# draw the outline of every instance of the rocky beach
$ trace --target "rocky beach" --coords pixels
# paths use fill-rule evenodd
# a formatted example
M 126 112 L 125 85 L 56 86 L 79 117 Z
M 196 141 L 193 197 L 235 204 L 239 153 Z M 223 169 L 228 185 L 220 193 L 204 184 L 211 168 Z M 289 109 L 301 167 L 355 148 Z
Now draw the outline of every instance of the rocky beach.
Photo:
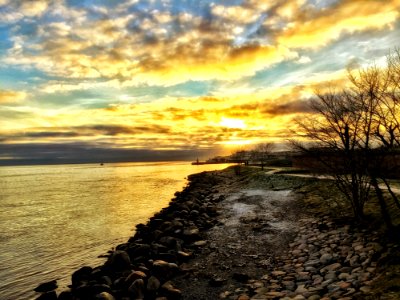
M 270 170 L 264 171 L 254 168 L 242 168 L 241 174 L 237 175 L 232 167 L 222 171 L 198 173 L 189 177 L 189 184 L 173 198 L 168 206 L 154 216 L 145 224 L 137 224 L 135 235 L 109 252 L 105 264 L 96 267 L 84 266 L 72 274 L 70 289 L 65 291 L 57 291 L 57 282 L 47 282 L 37 287 L 38 299 L 105 299 L 232 299 L 236 300 L 259 299 L 398 299 L 397 275 L 393 266 L 400 263 L 397 243 L 387 239 L 380 231 L 364 226 L 356 226 L 347 216 L 339 216 L 323 202 L 334 194 L 331 182 L 276 173 Z M 390 270 L 385 267 L 392 265 Z

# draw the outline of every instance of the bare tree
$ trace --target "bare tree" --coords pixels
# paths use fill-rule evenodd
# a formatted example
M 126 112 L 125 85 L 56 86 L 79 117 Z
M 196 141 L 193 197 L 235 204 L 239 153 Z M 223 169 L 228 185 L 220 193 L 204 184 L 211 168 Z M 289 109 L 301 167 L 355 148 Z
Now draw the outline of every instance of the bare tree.
M 251 159 L 255 161 L 260 163 L 261 167 L 261 170 L 264 170 L 264 167 L 266 163 L 270 158 L 271 153 L 274 147 L 274 143 L 261 143 L 256 146 L 251 152 Z
M 332 89 L 326 93 L 316 92 L 316 98 L 312 103 L 312 107 L 315 113 L 305 120 L 298 120 L 299 130 L 303 136 L 314 142 L 318 150 L 295 143 L 296 147 L 304 152 L 314 156 L 324 167 L 325 171 L 333 176 L 339 189 L 350 203 L 356 218 L 360 220 L 364 219 L 364 206 L 372 190 L 376 193 L 380 205 L 382 216 L 388 228 L 392 227 L 391 219 L 388 207 L 379 184 L 380 179 L 385 183 L 396 204 L 400 209 L 400 203 L 395 194 L 391 191 L 389 183 L 386 179 L 389 153 L 400 146 L 400 126 L 399 122 L 400 104 L 400 53 L 397 49 L 393 54 L 389 55 L 387 68 L 379 68 L 375 66 L 355 72 L 349 71 L 349 79 L 350 87 L 339 91 Z

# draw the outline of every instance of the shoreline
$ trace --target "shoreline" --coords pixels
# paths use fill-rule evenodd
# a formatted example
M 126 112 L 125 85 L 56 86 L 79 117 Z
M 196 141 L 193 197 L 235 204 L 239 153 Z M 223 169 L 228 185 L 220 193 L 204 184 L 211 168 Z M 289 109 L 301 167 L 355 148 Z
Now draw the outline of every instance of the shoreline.
M 190 175 L 188 185 L 180 192 L 176 192 L 168 207 L 155 214 L 146 224 L 138 224 L 135 235 L 126 242 L 117 246 L 102 266 L 94 267 L 83 267 L 73 273 L 71 289 L 56 295 L 54 282 L 45 283 L 40 290 L 41 294 L 38 299 L 225 299 L 352 299 L 356 297 L 366 297 L 371 293 L 380 255 L 386 251 L 378 242 L 379 238 L 374 234 L 371 238 L 374 245 L 359 243 L 367 236 L 346 224 L 343 230 L 326 215 L 312 216 L 299 206 L 303 203 L 301 198 L 309 192 L 305 187 L 316 180 L 289 177 L 261 172 L 244 173 L 237 177 L 231 167 L 221 171 L 206 172 Z M 334 238 L 351 231 L 356 240 L 348 236 L 345 244 L 333 245 L 341 241 Z M 339 248 L 348 254 L 344 257 L 335 254 Z

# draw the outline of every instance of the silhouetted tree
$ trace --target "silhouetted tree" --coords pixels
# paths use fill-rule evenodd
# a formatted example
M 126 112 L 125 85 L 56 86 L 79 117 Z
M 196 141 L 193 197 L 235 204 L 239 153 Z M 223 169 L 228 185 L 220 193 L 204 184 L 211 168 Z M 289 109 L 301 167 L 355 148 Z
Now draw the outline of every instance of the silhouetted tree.
M 256 145 L 256 146 L 251 152 L 251 158 L 253 161 L 260 162 L 261 168 L 263 170 L 266 163 L 269 159 L 272 151 L 274 147 L 274 143 L 263 143 Z
M 364 216 L 364 206 L 373 188 L 380 204 L 382 216 L 388 228 L 392 227 L 390 215 L 378 181 L 381 180 L 386 184 L 392 197 L 400 209 L 400 204 L 395 194 L 391 190 L 386 178 L 388 153 L 400 145 L 400 127 L 399 121 L 400 105 L 399 97 L 400 83 L 400 54 L 397 50 L 392 54 L 388 56 L 388 66 L 384 68 L 372 67 L 355 72 L 349 71 L 349 87 L 339 91 L 332 89 L 327 92 L 316 92 L 316 98 L 311 105 L 315 113 L 311 115 L 305 120 L 299 120 L 298 124 L 301 134 L 314 142 L 318 149 L 323 149 L 323 151 L 317 151 L 313 148 L 305 147 L 299 143 L 293 143 L 299 149 L 314 156 L 325 166 L 325 171 L 333 176 L 338 187 L 349 202 L 357 219 L 362 220 Z

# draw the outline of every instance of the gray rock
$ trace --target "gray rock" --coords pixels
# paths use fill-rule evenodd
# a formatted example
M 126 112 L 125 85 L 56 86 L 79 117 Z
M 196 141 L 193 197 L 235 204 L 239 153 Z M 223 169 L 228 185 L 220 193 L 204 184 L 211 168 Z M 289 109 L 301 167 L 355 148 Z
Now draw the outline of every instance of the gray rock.
M 331 254 L 327 253 L 324 254 L 323 253 L 319 259 L 320 262 L 325 265 L 331 262 L 333 257 L 332 256 Z

